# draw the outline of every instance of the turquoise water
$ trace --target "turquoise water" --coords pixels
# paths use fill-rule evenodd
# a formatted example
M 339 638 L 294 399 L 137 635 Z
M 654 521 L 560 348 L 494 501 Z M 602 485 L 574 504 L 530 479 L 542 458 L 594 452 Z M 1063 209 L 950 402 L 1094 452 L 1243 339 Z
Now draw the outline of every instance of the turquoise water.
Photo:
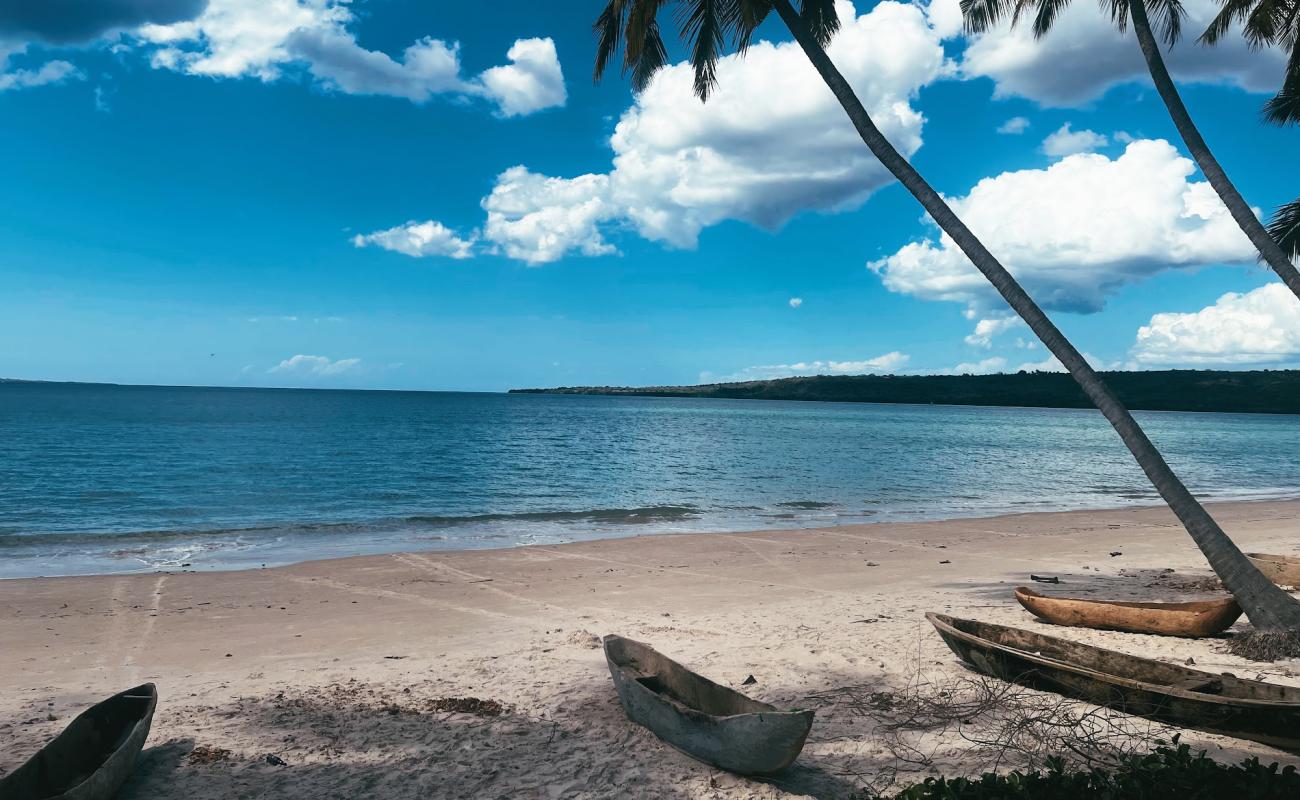
M 219 389 L 11 383 L 0 388 L 0 577 L 266 565 L 326 557 L 414 549 L 498 547 L 650 533 L 800 527 L 1152 503 L 1156 497 L 1117 438 L 1096 412 L 1072 410 L 490 394 Z M 1207 500 L 1299 496 L 1300 416 L 1144 413 L 1137 416 L 1194 492 Z

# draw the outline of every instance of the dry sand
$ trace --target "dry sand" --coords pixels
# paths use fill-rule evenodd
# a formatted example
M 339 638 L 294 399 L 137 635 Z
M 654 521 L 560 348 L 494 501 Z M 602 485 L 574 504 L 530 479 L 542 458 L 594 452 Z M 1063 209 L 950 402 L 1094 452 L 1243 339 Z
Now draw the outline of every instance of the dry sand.
M 1023 515 L 932 523 L 867 525 L 802 531 L 659 536 L 491 551 L 437 552 L 342 559 L 245 572 L 152 574 L 0 581 L 0 769 L 13 769 L 87 704 L 142 680 L 158 683 L 161 699 L 146 754 L 122 798 L 250 798 L 607 797 L 711 798 L 840 797 L 889 780 L 984 771 L 991 755 L 958 735 L 918 742 L 926 758 L 910 764 L 882 742 L 870 697 L 889 698 L 919 673 L 939 686 L 967 675 L 922 617 L 930 609 L 1028 627 L 1143 655 L 1300 685 L 1300 662 L 1248 666 L 1223 651 L 1223 643 L 1053 628 L 1035 622 L 1015 605 L 1010 590 L 1034 573 L 1061 576 L 1060 592 L 1118 598 L 1194 599 L 1212 594 L 1213 582 L 1198 552 L 1167 511 L 1153 508 Z M 612 631 L 643 640 L 722 683 L 736 686 L 753 674 L 747 693 L 781 706 L 816 708 L 815 728 L 797 766 L 770 783 L 738 778 L 691 761 L 625 719 L 614 695 L 596 637 Z M 1293 554 L 1300 549 L 1300 502 L 1218 504 L 1213 512 L 1242 548 Z M 1223 759 L 1258 753 L 1265 760 L 1293 761 L 1270 747 L 1193 733 L 1187 739 Z M 449 710 L 438 700 L 468 697 L 499 702 L 502 714 Z

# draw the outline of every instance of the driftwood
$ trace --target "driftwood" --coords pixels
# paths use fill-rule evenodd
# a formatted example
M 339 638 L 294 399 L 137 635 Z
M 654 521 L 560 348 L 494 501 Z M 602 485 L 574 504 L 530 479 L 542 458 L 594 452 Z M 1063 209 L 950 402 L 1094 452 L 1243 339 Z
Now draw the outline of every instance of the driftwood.
M 1030 577 L 1032 581 L 1053 584 L 1058 584 L 1061 582 L 1058 576 L 1042 576 L 1031 574 Z

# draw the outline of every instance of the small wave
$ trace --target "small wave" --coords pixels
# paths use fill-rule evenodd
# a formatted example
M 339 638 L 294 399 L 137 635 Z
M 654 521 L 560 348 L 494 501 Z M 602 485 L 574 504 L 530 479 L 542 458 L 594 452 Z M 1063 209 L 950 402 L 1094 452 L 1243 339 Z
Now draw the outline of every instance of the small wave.
M 807 500 L 797 500 L 793 501 L 780 502 L 775 504 L 777 507 L 804 510 L 814 510 L 835 508 L 838 504 L 832 502 L 828 502 Z

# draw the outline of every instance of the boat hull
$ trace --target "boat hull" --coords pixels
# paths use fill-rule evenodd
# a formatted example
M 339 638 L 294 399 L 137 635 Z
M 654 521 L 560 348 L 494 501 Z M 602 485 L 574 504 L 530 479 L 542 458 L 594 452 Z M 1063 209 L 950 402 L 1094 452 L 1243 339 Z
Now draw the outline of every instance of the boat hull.
M 1210 673 L 1081 644 L 1022 630 L 930 613 L 926 615 L 953 653 L 978 671 L 1008 681 L 1092 702 L 1098 705 L 1180 726 L 1256 741 L 1289 750 L 1300 750 L 1300 689 Z
M 602 642 L 612 678 L 624 711 L 632 721 L 647 728 L 660 739 L 693 758 L 725 770 L 742 775 L 770 775 L 785 769 L 798 757 L 814 719 L 812 710 L 782 711 L 701 677 L 646 645 L 616 636 L 605 636 Z
M 1182 603 L 1135 603 L 1046 596 L 1026 587 L 1015 589 L 1016 600 L 1032 614 L 1054 624 L 1170 636 L 1197 638 L 1218 634 L 1230 627 L 1243 612 L 1233 599 Z
M 1246 553 L 1247 558 L 1267 577 L 1275 584 L 1285 587 L 1300 588 L 1300 558 L 1291 556 L 1256 553 Z
M 144 684 L 113 696 L 78 715 L 62 732 L 25 763 L 0 780 L 0 796 L 6 800 L 107 800 L 114 796 L 133 771 L 137 758 L 148 736 L 157 700 L 155 684 Z

